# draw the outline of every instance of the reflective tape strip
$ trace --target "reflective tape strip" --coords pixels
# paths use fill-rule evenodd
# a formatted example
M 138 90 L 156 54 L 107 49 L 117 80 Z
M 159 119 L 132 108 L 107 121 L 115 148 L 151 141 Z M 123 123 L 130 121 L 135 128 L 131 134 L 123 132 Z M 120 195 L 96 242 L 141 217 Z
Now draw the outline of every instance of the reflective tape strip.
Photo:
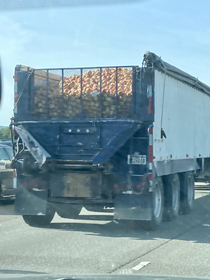
M 148 109 L 148 114 L 152 114 L 153 112 L 153 97 L 148 97 L 148 104 L 149 102 Z
M 149 171 L 152 171 L 153 166 L 152 162 L 149 162 Z
M 14 107 L 14 113 L 17 113 L 17 108 L 16 104 L 18 100 L 17 87 L 17 73 L 15 70 L 14 81 L 14 105 L 15 109 Z
M 151 127 L 149 131 L 149 163 L 152 163 L 153 161 L 153 128 Z
M 147 90 L 148 104 L 148 114 L 152 114 L 153 112 L 153 96 L 152 92 L 153 88 L 152 85 L 148 85 Z
M 17 82 L 14 82 L 14 92 L 17 92 Z
M 16 105 L 18 98 L 17 92 L 14 92 L 14 102 Z
M 153 183 L 153 172 L 152 174 L 153 168 L 153 127 L 150 127 L 149 132 L 149 180 L 151 187 Z
M 152 126 L 149 130 L 149 146 L 153 146 L 153 128 Z
M 15 71 L 14 79 L 16 83 L 17 81 L 17 71 Z
M 153 174 L 151 173 L 149 173 L 149 182 L 151 186 L 153 183 Z

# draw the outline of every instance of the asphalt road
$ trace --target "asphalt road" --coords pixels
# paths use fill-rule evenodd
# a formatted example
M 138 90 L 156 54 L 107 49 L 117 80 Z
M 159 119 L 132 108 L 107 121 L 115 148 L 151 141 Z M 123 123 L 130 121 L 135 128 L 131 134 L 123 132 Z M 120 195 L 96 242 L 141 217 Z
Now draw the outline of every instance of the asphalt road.
M 9 204 L 0 205 L 0 212 L 3 214 L 10 212 L 10 215 L 0 215 L 0 270 L 32 271 L 57 274 L 100 273 L 127 274 L 156 275 L 190 276 L 195 277 L 210 277 L 210 186 L 203 184 L 197 185 L 195 207 L 191 215 L 181 215 L 175 222 L 164 222 L 156 232 L 149 232 L 144 228 L 136 228 L 131 222 L 119 223 L 113 222 L 112 218 L 112 214 L 97 213 L 89 212 L 83 209 L 78 219 L 74 220 L 62 219 L 56 215 L 50 227 L 46 228 L 34 228 L 30 227 L 23 222 L 22 217 L 13 215 L 12 211 L 13 205 Z

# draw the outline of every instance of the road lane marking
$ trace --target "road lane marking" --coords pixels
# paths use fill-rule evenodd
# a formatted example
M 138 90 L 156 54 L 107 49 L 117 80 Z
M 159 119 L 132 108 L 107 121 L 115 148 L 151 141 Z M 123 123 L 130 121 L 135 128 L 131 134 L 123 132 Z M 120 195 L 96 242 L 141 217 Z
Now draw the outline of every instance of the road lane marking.
M 133 274 L 133 270 L 131 269 L 122 269 L 122 271 L 120 271 L 120 274 L 126 275 L 130 275 Z
M 133 270 L 137 271 L 141 269 L 150 263 L 151 262 L 142 262 L 131 269 L 133 269 Z

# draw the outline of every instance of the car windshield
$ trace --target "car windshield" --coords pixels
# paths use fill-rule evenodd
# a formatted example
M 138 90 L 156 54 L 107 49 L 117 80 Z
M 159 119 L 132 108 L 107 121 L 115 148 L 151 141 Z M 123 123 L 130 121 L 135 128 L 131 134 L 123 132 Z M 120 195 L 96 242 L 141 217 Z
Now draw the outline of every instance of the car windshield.
M 13 152 L 12 148 L 6 147 L 8 148 L 5 148 L 6 151 L 9 156 L 10 159 L 14 158 L 13 157 Z
M 9 160 L 10 159 L 4 148 L 1 148 L 0 146 L 0 160 Z
M 51 273 L 57 279 L 98 278 L 105 274 L 106 278 L 117 277 L 121 280 L 125 277 L 161 278 L 182 277 L 210 279 L 210 62 L 210 0 L 191 1 L 175 0 L 16 0 L 0 0 L 0 82 L 3 91 L 0 107 L 0 280 L 3 274 L 12 273 L 8 278 L 36 273 L 37 278 L 43 274 L 47 279 Z

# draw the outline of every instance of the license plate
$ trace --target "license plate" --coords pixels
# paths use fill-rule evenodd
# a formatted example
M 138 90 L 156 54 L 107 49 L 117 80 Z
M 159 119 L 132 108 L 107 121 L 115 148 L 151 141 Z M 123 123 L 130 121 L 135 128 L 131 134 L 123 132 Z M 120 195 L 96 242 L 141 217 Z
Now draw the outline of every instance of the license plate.
M 131 164 L 136 165 L 146 165 L 146 156 L 144 155 L 141 155 L 137 156 L 131 156 L 130 159 L 131 159 L 130 162 Z

